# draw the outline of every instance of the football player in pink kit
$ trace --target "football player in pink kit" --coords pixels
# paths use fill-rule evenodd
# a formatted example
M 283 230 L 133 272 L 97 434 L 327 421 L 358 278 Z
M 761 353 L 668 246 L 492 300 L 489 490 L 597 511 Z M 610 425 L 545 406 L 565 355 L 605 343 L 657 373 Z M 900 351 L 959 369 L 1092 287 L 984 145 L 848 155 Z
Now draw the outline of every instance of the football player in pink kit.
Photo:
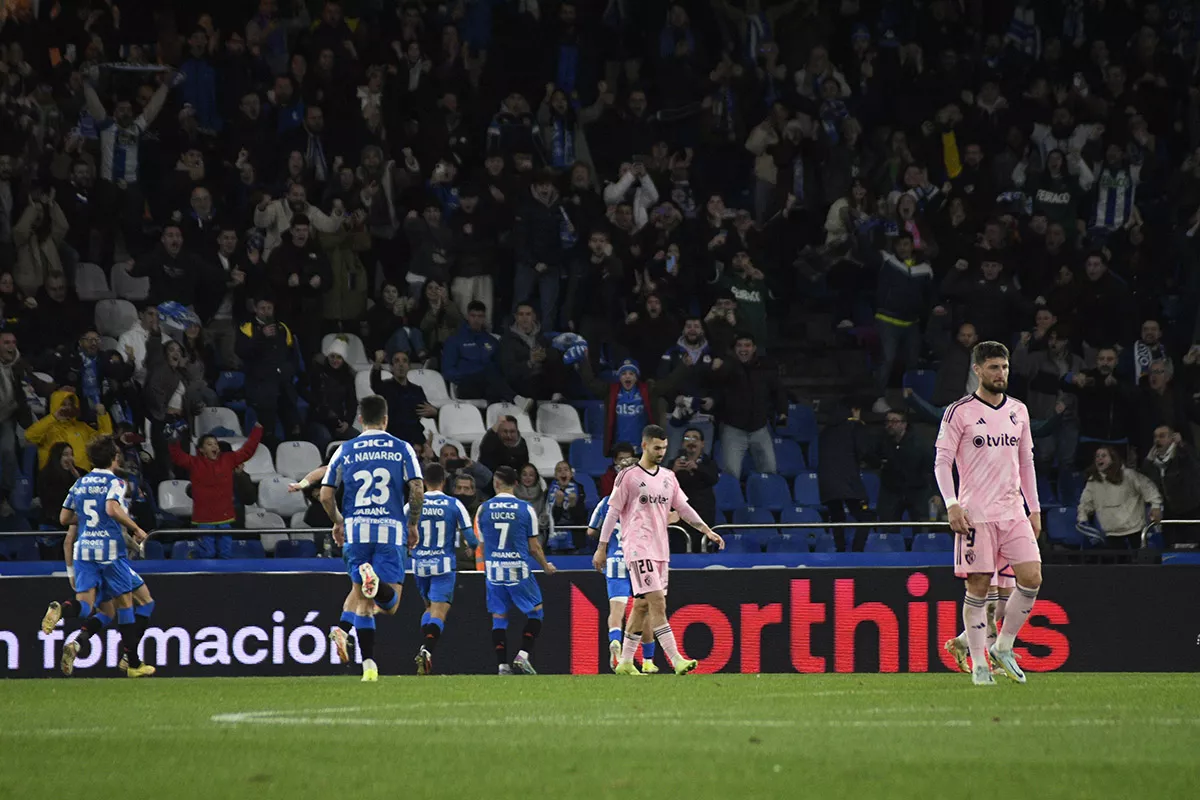
M 679 516 L 720 548 L 724 547 L 724 540 L 708 526 L 691 507 L 679 486 L 674 472 L 662 466 L 667 447 L 667 431 L 656 425 L 649 425 L 643 431 L 641 460 L 618 475 L 609 499 L 609 511 L 602 526 L 593 564 L 597 570 L 603 571 L 608 542 L 618 521 L 621 527 L 621 541 L 635 603 L 626 624 L 621 659 L 615 670 L 616 674 L 641 675 L 634 665 L 634 657 L 642 641 L 643 626 L 648 623 L 678 676 L 696 669 L 698 661 L 681 657 L 666 615 L 666 599 L 669 557 L 668 518 L 673 507 Z
M 1013 657 L 1013 642 L 1032 610 L 1042 581 L 1040 555 L 1036 540 L 1041 528 L 1029 417 L 1025 405 L 1006 395 L 1010 357 L 1005 345 L 990 341 L 977 344 L 973 352 L 973 371 L 980 381 L 977 391 L 946 408 L 936 442 L 935 476 L 946 506 L 950 525 L 955 534 L 955 573 L 967 579 L 963 616 L 972 664 L 972 680 L 977 685 L 994 684 L 986 656 L 1013 680 L 1024 684 L 1026 678 Z M 1002 626 L 994 645 L 987 647 L 986 603 L 993 574 L 1006 563 L 1010 565 L 1016 584 L 1005 609 Z M 960 492 L 956 496 L 952 468 L 956 463 L 960 480 Z

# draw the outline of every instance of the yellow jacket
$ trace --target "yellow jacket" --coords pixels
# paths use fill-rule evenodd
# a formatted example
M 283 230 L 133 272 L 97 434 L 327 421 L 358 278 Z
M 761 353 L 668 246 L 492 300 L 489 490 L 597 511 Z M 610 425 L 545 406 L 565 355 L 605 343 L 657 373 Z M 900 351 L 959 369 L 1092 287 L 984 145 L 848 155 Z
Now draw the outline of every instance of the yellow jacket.
M 76 465 L 80 471 L 90 471 L 92 467 L 87 456 L 86 447 L 89 442 L 99 436 L 113 433 L 112 417 L 106 412 L 98 416 L 96 428 L 77 419 L 64 421 L 56 418 L 56 413 L 61 407 L 66 397 L 75 393 L 70 389 L 58 389 L 51 394 L 48 414 L 36 422 L 25 431 L 26 440 L 38 446 L 38 469 L 43 468 L 48 460 L 51 448 L 58 442 L 65 442 L 72 447 Z

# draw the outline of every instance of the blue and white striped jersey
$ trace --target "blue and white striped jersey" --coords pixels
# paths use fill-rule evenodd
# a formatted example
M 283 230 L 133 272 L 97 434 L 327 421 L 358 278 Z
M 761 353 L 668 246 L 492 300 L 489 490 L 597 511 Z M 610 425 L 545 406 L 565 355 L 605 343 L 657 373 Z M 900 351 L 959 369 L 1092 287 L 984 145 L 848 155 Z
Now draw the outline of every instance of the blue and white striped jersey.
M 1088 227 L 1117 230 L 1123 227 L 1129 220 L 1133 212 L 1137 182 L 1137 175 L 1133 169 L 1124 167 L 1112 168 L 1105 166 L 1101 170 L 1096 180 L 1097 199 L 1096 212 Z
M 109 117 L 97 125 L 100 143 L 101 161 L 99 175 L 101 179 L 117 182 L 136 183 L 138 179 L 140 141 L 148 126 L 144 116 L 139 115 L 130 127 L 124 128 L 118 126 L 113 118 Z
M 431 491 L 425 494 L 419 526 L 418 546 L 410 552 L 413 558 L 413 572 L 416 577 L 433 577 L 455 571 L 456 559 L 455 551 L 461 534 L 472 548 L 478 544 L 468 512 L 460 501 L 439 491 Z M 404 509 L 406 518 L 409 508 L 407 503 Z
M 128 507 L 126 496 L 126 482 L 108 470 L 98 468 L 78 479 L 69 491 L 62 508 L 74 511 L 78 518 L 78 535 L 74 545 L 74 560 L 79 561 L 109 563 L 126 557 L 127 553 L 121 525 L 107 513 L 107 500 L 117 500 L 124 509 Z
M 529 550 L 529 540 L 539 535 L 537 515 L 532 505 L 509 494 L 499 494 L 480 505 L 475 516 L 476 533 L 483 546 L 486 565 L 486 578 L 488 582 L 503 585 L 514 585 L 530 577 L 531 572 L 528 564 Z
M 618 527 L 614 528 L 613 535 L 609 540 L 606 561 L 606 577 L 612 579 L 623 579 L 627 577 L 627 569 L 620 537 L 619 521 Z M 605 496 L 593 511 L 588 523 L 588 528 L 600 531 L 603 525 L 609 509 L 609 497 Z
M 354 438 L 342 443 L 334 454 L 322 483 L 335 488 L 340 482 L 344 487 L 342 506 L 346 544 L 390 544 L 404 546 L 406 542 L 407 520 L 405 514 L 408 481 L 422 479 L 420 464 L 410 443 L 381 430 L 368 430 Z

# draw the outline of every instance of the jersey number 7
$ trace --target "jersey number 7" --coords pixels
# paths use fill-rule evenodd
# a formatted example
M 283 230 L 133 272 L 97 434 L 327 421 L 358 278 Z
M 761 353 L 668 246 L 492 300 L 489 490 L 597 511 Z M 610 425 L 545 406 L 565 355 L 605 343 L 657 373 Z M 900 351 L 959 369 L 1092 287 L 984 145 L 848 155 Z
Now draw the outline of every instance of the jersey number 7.
M 496 523 L 496 529 L 498 530 L 499 534 L 498 550 L 506 550 L 506 546 L 509 533 L 510 523 Z

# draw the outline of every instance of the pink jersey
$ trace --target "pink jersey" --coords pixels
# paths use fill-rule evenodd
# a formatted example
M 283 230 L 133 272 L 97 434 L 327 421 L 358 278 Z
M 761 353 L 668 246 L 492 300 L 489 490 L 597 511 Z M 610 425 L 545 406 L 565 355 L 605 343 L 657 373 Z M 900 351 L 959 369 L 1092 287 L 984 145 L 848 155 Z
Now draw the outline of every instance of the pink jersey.
M 1007 396 L 996 406 L 992 406 L 974 393 L 946 407 L 936 442 L 935 474 L 940 491 L 948 506 L 955 496 L 951 464 L 957 464 L 959 476 L 958 500 L 972 523 L 994 522 L 1024 518 L 1023 496 L 1031 512 L 1040 511 L 1033 461 L 1033 445 L 1027 408 L 1023 403 Z
M 600 534 L 600 541 L 606 544 L 620 519 L 620 535 L 626 561 L 648 560 L 669 561 L 668 520 L 670 510 L 674 508 L 684 520 L 694 525 L 703 523 L 688 503 L 686 496 L 679 486 L 674 472 L 660 465 L 654 472 L 647 471 L 639 463 L 622 471 L 617 477 L 609 501 L 609 512 L 606 516 Z

